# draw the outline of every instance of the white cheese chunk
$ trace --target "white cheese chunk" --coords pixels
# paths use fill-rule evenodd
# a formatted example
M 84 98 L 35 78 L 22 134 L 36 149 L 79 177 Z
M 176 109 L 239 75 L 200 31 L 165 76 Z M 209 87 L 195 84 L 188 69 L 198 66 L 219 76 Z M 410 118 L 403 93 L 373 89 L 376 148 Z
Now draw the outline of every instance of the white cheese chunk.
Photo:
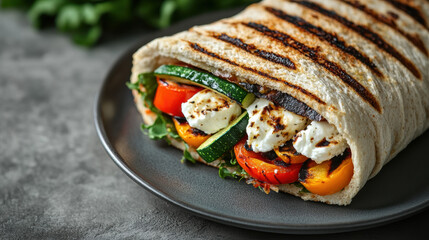
M 335 126 L 330 124 L 326 122 L 321 122 L 313 121 L 306 129 L 298 133 L 294 140 L 293 145 L 296 150 L 300 153 L 313 160 L 317 163 L 320 163 L 326 160 L 328 160 L 344 152 L 344 151 L 348 146 L 345 139 L 339 134 Z
M 228 126 L 231 121 L 238 117 L 241 113 L 241 108 L 239 104 L 226 97 L 211 90 L 206 89 L 197 93 L 185 103 L 182 103 L 182 112 L 184 115 L 190 126 L 198 129 L 208 134 L 212 134 Z
M 282 107 L 274 105 L 275 104 L 265 99 L 259 98 L 254 101 L 247 109 L 249 116 L 249 121 L 246 130 L 248 137 L 247 144 L 256 152 L 266 152 L 272 150 L 276 147 L 282 145 L 289 140 L 298 132 L 306 127 L 307 123 L 307 118 L 288 111 Z

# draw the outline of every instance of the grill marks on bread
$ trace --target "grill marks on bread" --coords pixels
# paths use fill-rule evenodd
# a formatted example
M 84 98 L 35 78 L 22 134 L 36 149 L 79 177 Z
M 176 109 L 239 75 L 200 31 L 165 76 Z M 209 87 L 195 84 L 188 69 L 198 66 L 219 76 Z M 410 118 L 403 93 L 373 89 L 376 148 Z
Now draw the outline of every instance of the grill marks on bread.
M 315 26 L 301 18 L 296 16 L 292 16 L 287 14 L 281 10 L 270 7 L 265 7 L 265 10 L 269 12 L 278 18 L 286 21 L 307 32 L 313 35 L 318 37 L 318 38 L 327 42 L 335 47 L 341 51 L 355 58 L 364 64 L 379 77 L 382 77 L 382 73 L 381 73 L 376 65 L 372 62 L 370 58 L 366 56 L 362 53 L 352 46 L 349 46 L 334 33 L 330 33 L 326 31 L 320 27 Z
M 411 17 L 422 25 L 427 29 L 429 29 L 427 24 L 425 20 L 420 11 L 416 8 L 402 1 L 394 0 L 384 0 L 387 2 L 397 9 L 402 11 Z
M 407 33 L 398 26 L 395 21 L 398 17 L 399 16 L 395 14 L 390 12 L 392 14 L 390 15 L 385 15 L 374 10 L 369 7 L 358 0 L 340 0 L 343 2 L 363 12 L 372 17 L 376 20 L 388 26 L 406 38 L 425 55 L 428 56 L 428 52 L 423 42 L 420 37 L 416 34 Z
M 326 103 L 315 95 L 308 91 L 300 87 L 290 83 L 282 79 L 272 76 L 267 73 L 260 71 L 254 67 L 251 67 L 239 64 L 230 59 L 223 57 L 220 56 L 200 46 L 198 43 L 188 42 L 190 47 L 199 52 L 227 63 L 234 66 L 241 68 L 245 70 L 250 71 L 261 76 L 284 84 L 289 87 L 299 91 L 320 104 L 321 104 L 325 105 Z
M 337 64 L 328 60 L 323 56 L 318 53 L 317 49 L 310 48 L 302 43 L 297 41 L 290 36 L 282 32 L 268 28 L 267 26 L 258 23 L 252 22 L 242 23 L 246 26 L 255 30 L 272 39 L 280 42 L 286 46 L 290 46 L 300 52 L 301 54 L 310 59 L 315 63 L 323 67 L 330 72 L 339 78 L 347 85 L 353 89 L 361 98 L 367 102 L 376 110 L 381 113 L 381 108 L 378 102 L 371 92 L 370 92 L 363 86 L 345 71 Z
M 288 0 L 288 1 L 296 3 L 302 6 L 317 12 L 336 21 L 340 23 L 346 27 L 354 31 L 364 38 L 372 42 L 379 48 L 389 54 L 395 58 L 411 72 L 417 79 L 422 80 L 422 77 L 420 72 L 414 64 L 407 58 L 400 53 L 392 46 L 384 40 L 381 36 L 376 33 L 372 31 L 367 27 L 355 23 L 342 16 L 338 15 L 335 11 L 329 10 L 324 8 L 318 4 L 311 2 L 307 1 L 293 0 Z
M 295 70 L 296 68 L 295 64 L 288 58 L 283 56 L 281 56 L 272 52 L 257 49 L 253 44 L 248 44 L 243 42 L 243 40 L 236 38 L 231 37 L 224 33 L 220 34 L 217 34 L 219 35 L 214 34 L 214 37 L 223 41 L 229 43 L 246 51 L 254 55 L 265 59 L 272 62 L 280 64 L 288 68 Z

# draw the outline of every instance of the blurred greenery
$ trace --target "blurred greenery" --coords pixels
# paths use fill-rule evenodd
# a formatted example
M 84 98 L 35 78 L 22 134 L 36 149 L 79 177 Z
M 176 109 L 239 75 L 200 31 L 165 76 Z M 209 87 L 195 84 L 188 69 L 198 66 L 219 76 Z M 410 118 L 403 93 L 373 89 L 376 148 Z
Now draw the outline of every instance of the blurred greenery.
M 35 28 L 42 28 L 54 26 L 61 31 L 69 34 L 75 43 L 85 46 L 92 46 L 98 42 L 103 33 L 108 32 L 114 32 L 130 25 L 142 24 L 156 28 L 164 28 L 169 26 L 173 22 L 191 16 L 205 12 L 239 6 L 244 6 L 258 1 L 256 0 L 0 0 L 0 6 L 3 8 L 18 8 L 26 11 L 31 22 Z

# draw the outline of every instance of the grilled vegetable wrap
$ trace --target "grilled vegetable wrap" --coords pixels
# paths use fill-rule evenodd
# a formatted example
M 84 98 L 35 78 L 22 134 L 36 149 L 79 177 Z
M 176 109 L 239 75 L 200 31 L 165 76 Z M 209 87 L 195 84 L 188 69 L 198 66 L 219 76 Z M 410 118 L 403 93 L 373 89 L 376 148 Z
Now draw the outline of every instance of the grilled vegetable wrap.
M 326 121 L 334 126 L 345 139 L 350 149 L 354 168 L 351 180 L 345 188 L 338 192 L 324 196 L 303 191 L 293 184 L 283 184 L 278 186 L 280 190 L 300 197 L 305 200 L 311 200 L 346 206 L 369 179 L 375 176 L 385 164 L 392 159 L 414 139 L 426 131 L 429 125 L 429 3 L 425 1 L 330 0 L 325 1 L 266 0 L 257 4 L 253 4 L 237 15 L 208 25 L 198 26 L 171 36 L 156 39 L 139 49 L 134 55 L 131 82 L 137 82 L 139 74 L 153 71 L 163 64 L 185 63 L 236 84 L 259 97 L 267 99 L 284 106 L 289 110 L 312 121 Z M 151 124 L 156 116 L 148 111 L 137 91 L 133 91 L 136 103 L 146 123 Z M 173 146 L 185 149 L 183 142 L 172 139 Z M 203 162 L 193 147 L 188 148 L 193 156 Z M 208 164 L 216 166 L 216 161 Z

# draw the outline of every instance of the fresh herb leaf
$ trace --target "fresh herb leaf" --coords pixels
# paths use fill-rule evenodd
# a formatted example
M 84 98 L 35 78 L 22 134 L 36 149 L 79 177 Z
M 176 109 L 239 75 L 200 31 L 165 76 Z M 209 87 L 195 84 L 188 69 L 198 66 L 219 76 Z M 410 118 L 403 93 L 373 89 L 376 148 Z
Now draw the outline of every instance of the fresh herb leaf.
M 237 165 L 237 158 L 236 160 L 235 155 L 234 153 L 234 157 L 229 160 L 229 163 L 233 166 Z
M 153 105 L 153 100 L 156 92 L 157 86 L 156 76 L 152 73 L 143 73 L 138 76 L 138 81 L 134 83 L 127 83 L 128 88 L 133 90 L 137 90 L 141 96 L 145 105 L 153 112 L 158 116 L 152 125 L 142 124 L 141 128 L 143 132 L 149 136 L 149 138 L 157 140 L 161 139 L 165 139 L 170 144 L 170 140 L 166 137 L 168 136 L 177 139 L 179 138 L 179 136 L 170 117 L 165 115 Z M 141 84 L 144 88 L 144 91 L 140 90 Z
M 138 75 L 138 83 L 144 86 L 145 91 L 139 91 L 143 98 L 143 101 L 146 103 L 150 110 L 156 113 L 161 113 L 153 104 L 153 99 L 154 99 L 157 87 L 158 86 L 155 75 L 152 73 L 143 73 Z
M 162 139 L 168 136 L 168 132 L 167 127 L 165 120 L 165 118 L 163 117 L 158 116 L 154 122 L 154 123 L 150 125 L 142 124 L 141 129 L 142 127 L 143 132 L 149 136 L 149 138 L 156 140 Z M 145 131 L 143 130 L 147 130 L 147 132 Z
M 100 26 L 95 26 L 91 27 L 88 27 L 90 28 L 80 31 L 74 32 L 72 35 L 73 41 L 78 44 L 81 45 L 88 46 L 92 45 L 97 41 L 98 41 L 99 36 L 101 36 L 102 32 L 102 30 Z
M 58 28 L 62 31 L 71 31 L 76 29 L 80 27 L 79 26 L 83 24 L 83 16 L 81 15 L 81 11 L 82 11 L 81 7 L 78 5 L 72 4 L 74 5 L 67 5 L 61 8 L 56 19 L 56 24 Z
M 167 0 L 162 4 L 160 12 L 160 17 L 158 23 L 158 27 L 163 28 L 168 27 L 170 24 L 173 14 L 176 9 L 177 5 L 175 0 Z
M 219 169 L 219 176 L 223 179 L 225 179 L 227 177 L 233 178 L 237 178 L 237 175 L 233 174 L 235 173 L 232 173 L 226 168 L 222 166 L 220 166 Z
M 126 86 L 131 90 L 136 90 L 140 93 L 138 94 L 141 94 L 140 87 L 140 82 L 138 81 L 134 83 L 128 82 L 126 82 Z
M 239 181 L 240 181 L 248 175 L 247 173 L 238 163 L 233 149 L 229 150 L 231 151 L 227 151 L 221 158 L 225 161 L 219 164 L 219 176 L 223 179 L 226 177 L 236 178 L 234 179 L 240 178 Z M 229 169 L 228 171 L 228 166 L 230 169 L 234 169 L 235 170 L 231 173 Z
M 165 119 L 167 128 L 168 135 L 173 138 L 176 139 L 180 139 L 180 137 L 177 132 L 174 126 L 174 124 L 171 118 L 170 117 L 166 117 L 163 115 Z
M 138 75 L 138 79 L 135 83 L 127 82 L 126 84 L 129 89 L 138 91 L 138 92 L 142 97 L 143 101 L 148 108 L 153 112 L 159 115 L 161 113 L 153 104 L 153 102 L 157 87 L 158 86 L 155 75 L 152 73 L 142 73 Z M 144 91 L 140 90 L 141 86 L 145 87 L 144 88 Z
M 186 161 L 188 161 L 195 164 L 196 162 L 196 161 L 192 156 L 190 152 L 188 151 L 189 147 L 188 144 L 184 143 L 185 147 L 181 161 L 183 164 Z
M 66 4 L 66 0 L 60 0 L 56 1 L 52 0 L 39 0 L 35 1 L 28 13 L 30 20 L 35 28 L 41 28 L 42 26 L 42 22 L 43 18 L 47 16 L 54 17 L 61 11 L 62 7 Z
M 247 172 L 242 168 L 239 165 L 233 166 L 234 170 L 232 173 L 227 167 L 228 166 L 231 168 L 228 164 L 226 160 L 225 162 L 220 164 L 219 167 L 219 176 L 223 179 L 225 179 L 227 177 L 233 178 L 235 179 L 240 178 L 239 181 L 240 181 L 247 176 Z
M 224 160 L 226 165 L 229 166 L 236 166 L 237 164 L 237 162 L 234 151 L 232 148 L 230 151 L 225 152 L 221 158 Z
M 171 143 L 167 136 L 177 139 L 181 137 L 178 135 L 173 123 L 170 117 L 166 116 L 165 117 L 163 113 L 157 113 L 157 117 L 156 119 L 152 125 L 148 125 L 143 123 L 141 127 L 142 131 L 149 136 L 149 138 L 156 140 L 162 139 L 166 140 L 170 145 Z

